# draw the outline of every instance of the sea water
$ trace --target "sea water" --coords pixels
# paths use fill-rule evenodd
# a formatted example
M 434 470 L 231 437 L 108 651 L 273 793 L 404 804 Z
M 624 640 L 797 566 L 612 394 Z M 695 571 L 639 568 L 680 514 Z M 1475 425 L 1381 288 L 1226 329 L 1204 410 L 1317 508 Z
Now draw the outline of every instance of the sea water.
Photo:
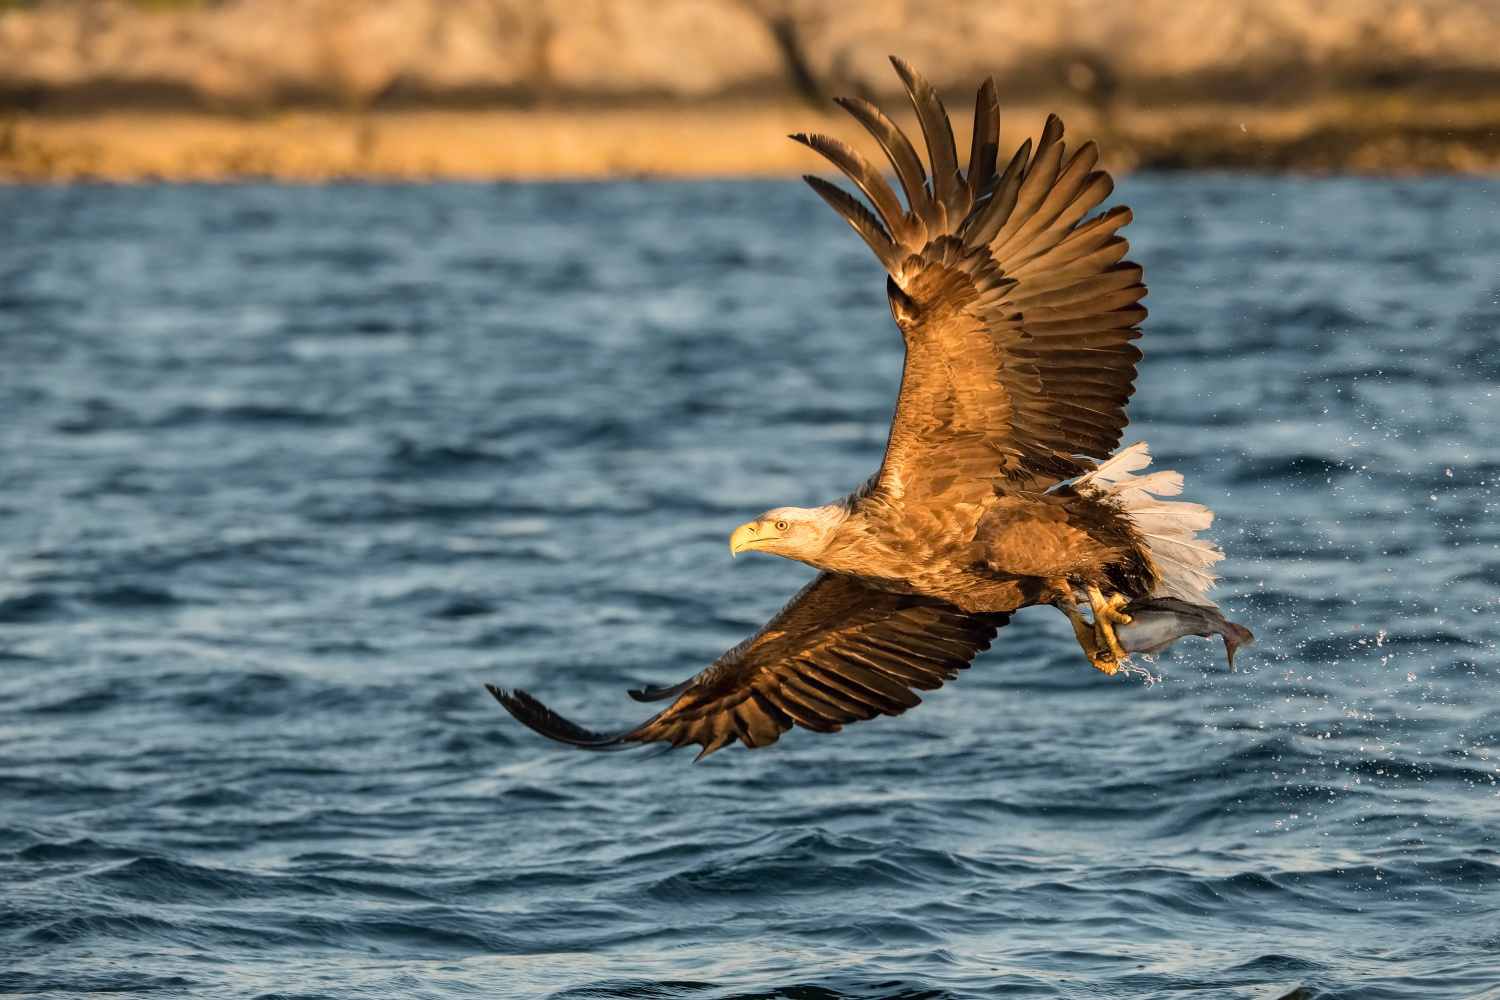
M 798 182 L 5 188 L 0 204 L 0 992 L 66 996 L 102 991 L 148 996 L 705 998 L 1500 997 L 1500 182 L 1478 179 L 1320 179 L 1177 174 L 1128 177 L 1112 200 L 1136 209 L 1128 234 L 1152 292 L 1127 443 L 1143 439 L 1218 516 L 1223 608 L 1259 636 L 1229 672 L 1220 645 L 1191 637 L 1136 675 L 1108 677 L 1090 668 L 1055 609 L 1023 611 L 969 671 L 904 716 L 857 724 L 832 737 L 795 730 L 764 751 L 583 753 L 543 740 L 506 716 L 482 685 L 521 686 L 593 729 L 628 725 L 649 714 L 624 689 L 686 678 L 763 623 L 812 571 L 762 554 L 730 560 L 728 533 L 770 506 L 826 503 L 878 466 L 903 361 L 879 266 L 847 227 Z

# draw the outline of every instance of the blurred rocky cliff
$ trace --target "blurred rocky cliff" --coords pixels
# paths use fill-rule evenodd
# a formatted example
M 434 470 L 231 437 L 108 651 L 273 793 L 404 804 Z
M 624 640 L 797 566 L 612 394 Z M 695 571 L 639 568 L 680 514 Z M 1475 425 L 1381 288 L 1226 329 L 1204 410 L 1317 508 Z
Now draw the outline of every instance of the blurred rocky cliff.
M 724 128 L 724 116 L 822 103 L 833 93 L 889 99 L 898 85 L 885 57 L 894 51 L 916 64 L 960 107 L 982 77 L 996 75 L 1004 104 L 1077 108 L 1096 132 L 1118 136 L 1118 155 L 1146 164 L 1490 168 L 1500 157 L 1500 0 L 688 0 L 0 0 L 0 114 L 10 123 L 0 138 L 0 170 L 36 176 L 62 170 L 57 136 L 78 135 L 84 116 L 217 116 L 244 131 L 269 116 L 323 114 L 350 130 L 355 153 L 370 153 L 369 131 L 396 113 L 478 111 L 512 122 L 549 113 L 598 123 L 614 112 L 708 115 Z M 35 158 L 53 141 L 52 168 Z

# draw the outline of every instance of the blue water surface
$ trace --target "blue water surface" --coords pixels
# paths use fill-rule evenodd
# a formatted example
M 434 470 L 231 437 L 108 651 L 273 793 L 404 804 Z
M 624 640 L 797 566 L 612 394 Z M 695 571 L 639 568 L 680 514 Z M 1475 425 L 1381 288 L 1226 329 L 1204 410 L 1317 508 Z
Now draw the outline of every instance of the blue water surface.
M 821 504 L 853 487 L 878 464 L 902 361 L 878 266 L 855 236 L 801 184 L 773 182 L 277 187 L 0 188 L 0 994 L 272 997 L 839 998 L 1500 998 L 1500 523 L 1500 181 L 1141 175 L 1120 185 L 1152 294 L 1129 441 L 1144 439 L 1218 515 L 1225 609 L 1260 635 L 1230 673 L 1218 645 L 1188 638 L 1140 677 L 1092 671 L 1054 609 L 1024 611 L 971 670 L 911 713 L 822 736 L 796 730 L 765 751 L 581 753 L 540 739 L 505 716 L 481 685 L 523 686 L 589 726 L 610 727 L 645 717 L 624 689 L 685 678 L 761 624 L 812 572 L 765 555 L 730 560 L 729 531 L 769 506 Z

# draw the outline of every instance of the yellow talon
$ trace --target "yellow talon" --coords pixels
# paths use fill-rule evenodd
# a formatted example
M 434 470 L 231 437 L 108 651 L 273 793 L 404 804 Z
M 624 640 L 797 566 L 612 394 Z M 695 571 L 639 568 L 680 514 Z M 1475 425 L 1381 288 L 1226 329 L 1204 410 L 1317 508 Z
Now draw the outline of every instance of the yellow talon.
M 1113 624 L 1129 624 L 1132 620 L 1131 616 L 1124 614 L 1123 609 L 1129 601 L 1118 592 L 1106 599 L 1096 586 L 1088 586 L 1087 592 L 1091 609 L 1093 613 L 1094 650 L 1089 656 L 1091 663 L 1106 674 L 1113 675 L 1129 656 L 1120 646 L 1113 629 Z
M 1095 609 L 1095 622 L 1091 622 L 1082 615 L 1072 601 L 1059 602 L 1057 606 L 1068 616 L 1078 642 L 1091 664 L 1108 675 L 1116 673 L 1126 655 L 1120 650 L 1108 625 L 1110 621 L 1129 621 L 1129 617 L 1119 613 L 1125 599 L 1117 595 L 1118 603 L 1106 602 L 1101 596 L 1095 603 L 1093 597 L 1098 591 L 1094 589 L 1091 598 L 1091 606 L 1095 608 L 1107 608 L 1103 620 Z
M 1108 675 L 1114 675 L 1118 670 L 1121 665 L 1120 661 L 1091 657 L 1090 662 L 1095 667 Z

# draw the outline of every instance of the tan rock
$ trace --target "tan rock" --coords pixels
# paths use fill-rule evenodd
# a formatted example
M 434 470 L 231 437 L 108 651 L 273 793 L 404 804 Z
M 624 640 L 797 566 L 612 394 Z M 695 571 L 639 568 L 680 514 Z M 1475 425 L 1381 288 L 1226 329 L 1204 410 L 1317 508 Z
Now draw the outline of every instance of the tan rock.
M 766 20 L 734 0 L 230 0 L 210 6 L 162 11 L 145 9 L 122 0 L 48 0 L 37 5 L 0 13 L 0 85 L 13 90 L 75 90 L 92 85 L 177 87 L 210 106 L 265 106 L 311 100 L 363 105 L 394 89 L 428 97 L 467 92 L 537 97 L 554 94 L 609 99 L 654 95 L 695 98 L 739 92 L 787 89 L 785 64 Z
M 633 95 L 658 93 L 681 97 L 706 97 L 734 91 L 784 89 L 787 71 L 781 52 L 766 20 L 731 0 L 548 0 L 547 9 L 550 29 L 544 48 L 547 83 L 564 93 L 597 96 Z
M 1467 0 L 1047 0 L 755 0 L 767 17 L 794 23 L 802 59 L 822 88 L 890 94 L 898 89 L 885 58 L 894 52 L 916 65 L 940 88 L 969 87 L 990 73 L 1015 78 L 1036 77 L 1037 89 L 1067 88 L 1070 61 L 1083 60 L 1125 84 L 1155 82 L 1207 74 L 1263 76 L 1297 66 L 1328 70 L 1428 67 L 1449 71 L 1456 69 L 1500 70 L 1500 4 Z
M 1046 110 L 1066 110 L 1071 135 L 1101 137 L 1114 166 L 1256 166 L 1268 169 L 1494 169 L 1500 149 L 1500 0 L 639 0 L 149 0 L 0 0 L 0 178 L 79 177 L 596 176 L 790 170 L 807 158 L 781 149 L 781 131 L 816 126 L 798 95 L 852 93 L 878 97 L 909 126 L 886 54 L 899 52 L 947 92 L 961 133 L 970 89 L 989 73 L 1001 82 L 1005 143 L 1017 143 Z M 820 119 L 837 136 L 863 142 L 851 121 Z M 212 112 L 256 112 L 255 118 L 184 114 L 192 106 Z M 432 105 L 490 106 L 458 117 Z

